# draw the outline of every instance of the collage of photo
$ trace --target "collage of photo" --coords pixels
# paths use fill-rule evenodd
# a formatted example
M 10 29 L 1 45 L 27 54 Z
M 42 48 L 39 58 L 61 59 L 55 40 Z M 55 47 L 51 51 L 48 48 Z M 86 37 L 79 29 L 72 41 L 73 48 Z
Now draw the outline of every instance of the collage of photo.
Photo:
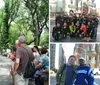
M 100 85 L 100 28 L 99 30 L 100 24 L 100 7 L 99 0 L 0 0 L 0 85 Z

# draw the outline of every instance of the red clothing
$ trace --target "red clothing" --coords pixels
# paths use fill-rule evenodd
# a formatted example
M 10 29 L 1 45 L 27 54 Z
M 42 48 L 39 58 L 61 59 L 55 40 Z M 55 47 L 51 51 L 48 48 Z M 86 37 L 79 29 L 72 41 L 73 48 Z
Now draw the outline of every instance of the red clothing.
M 86 34 L 87 30 L 86 26 L 82 27 L 81 26 L 81 30 L 85 33 L 83 34 Z
M 13 56 L 16 57 L 16 52 L 13 52 Z

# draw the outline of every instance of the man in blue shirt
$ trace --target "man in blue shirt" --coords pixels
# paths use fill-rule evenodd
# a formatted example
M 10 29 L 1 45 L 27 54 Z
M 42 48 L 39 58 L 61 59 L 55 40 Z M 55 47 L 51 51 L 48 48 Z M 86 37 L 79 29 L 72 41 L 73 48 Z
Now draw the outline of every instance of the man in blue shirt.
M 73 82 L 76 76 L 76 71 L 77 65 L 75 65 L 75 56 L 73 55 L 71 55 L 68 60 L 68 63 L 66 64 L 62 64 L 57 72 L 56 79 L 57 85 L 73 85 Z
M 79 60 L 79 64 L 81 65 L 77 68 L 77 75 L 75 80 L 74 85 L 94 85 L 94 76 L 91 68 L 85 64 L 85 61 L 83 57 L 82 56 Z

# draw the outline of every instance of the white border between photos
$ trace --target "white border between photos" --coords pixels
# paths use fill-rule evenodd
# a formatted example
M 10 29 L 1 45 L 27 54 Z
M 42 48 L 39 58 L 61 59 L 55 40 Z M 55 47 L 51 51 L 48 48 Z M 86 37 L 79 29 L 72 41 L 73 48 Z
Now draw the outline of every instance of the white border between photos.
M 50 85 L 50 43 L 51 45 L 50 40 L 50 0 L 49 1 L 49 85 Z

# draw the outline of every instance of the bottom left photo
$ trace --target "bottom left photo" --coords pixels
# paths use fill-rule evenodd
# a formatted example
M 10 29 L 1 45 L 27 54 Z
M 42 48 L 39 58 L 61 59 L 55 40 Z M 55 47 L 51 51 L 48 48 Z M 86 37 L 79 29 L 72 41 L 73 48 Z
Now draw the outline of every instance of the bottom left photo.
M 11 49 L 4 50 L 0 55 L 0 83 L 2 83 L 2 85 L 49 85 L 49 49 L 48 47 L 36 46 L 34 45 L 31 47 L 26 44 L 26 38 L 24 36 L 20 36 L 16 41 L 14 47 Z

